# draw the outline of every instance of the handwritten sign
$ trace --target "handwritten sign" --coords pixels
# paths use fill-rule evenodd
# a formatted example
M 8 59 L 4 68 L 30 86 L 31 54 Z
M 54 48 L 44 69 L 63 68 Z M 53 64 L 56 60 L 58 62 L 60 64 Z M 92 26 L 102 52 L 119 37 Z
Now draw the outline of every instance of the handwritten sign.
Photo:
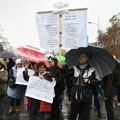
M 40 79 L 40 78 L 35 76 L 31 76 L 29 80 L 29 81 L 26 92 L 25 96 L 40 100 L 50 103 L 53 103 L 53 99 L 55 95 L 54 92 L 54 84 L 53 83 L 48 81 L 44 79 Z

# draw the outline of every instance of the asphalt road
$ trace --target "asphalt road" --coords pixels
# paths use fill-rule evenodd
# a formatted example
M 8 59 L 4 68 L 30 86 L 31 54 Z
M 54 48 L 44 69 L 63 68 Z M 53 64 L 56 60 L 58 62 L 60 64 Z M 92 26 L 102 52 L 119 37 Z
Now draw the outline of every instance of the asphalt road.
M 29 120 L 29 116 L 28 112 L 24 110 L 23 106 L 23 102 L 22 101 L 21 111 L 18 115 L 18 113 L 9 114 L 7 113 L 9 108 L 9 102 L 7 98 L 5 100 L 4 98 L 3 109 L 4 107 L 3 115 L 4 113 L 3 118 L 3 120 Z M 103 117 L 102 118 L 98 118 L 96 109 L 94 106 L 91 110 L 91 120 L 106 120 L 106 113 L 104 105 L 104 103 L 101 99 L 101 108 Z M 63 102 L 63 107 L 61 111 L 61 120 L 68 120 L 69 111 L 70 107 L 70 105 L 66 105 L 67 98 L 65 95 Z M 120 119 L 120 107 L 118 107 L 116 101 L 115 103 L 115 117 Z

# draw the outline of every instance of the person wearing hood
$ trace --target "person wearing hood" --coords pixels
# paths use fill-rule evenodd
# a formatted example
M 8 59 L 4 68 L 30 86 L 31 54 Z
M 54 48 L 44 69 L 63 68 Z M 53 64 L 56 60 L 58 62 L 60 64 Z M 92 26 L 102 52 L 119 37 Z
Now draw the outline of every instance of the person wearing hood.
M 0 61 L 0 119 L 2 119 L 2 103 L 3 99 L 6 95 L 6 87 L 8 76 L 8 72 L 7 72 L 5 64 L 3 60 L 1 58 Z
M 73 84 L 71 94 L 71 109 L 70 113 L 69 120 L 76 120 L 77 116 L 78 115 L 79 115 L 79 119 L 82 120 L 89 120 L 90 114 L 90 107 L 92 100 L 92 94 L 93 96 L 92 90 L 92 86 L 96 85 L 95 84 L 99 79 L 99 77 L 94 67 L 91 66 L 89 62 L 89 55 L 86 53 L 81 53 L 79 57 L 79 64 L 75 66 L 74 67 L 74 71 Z

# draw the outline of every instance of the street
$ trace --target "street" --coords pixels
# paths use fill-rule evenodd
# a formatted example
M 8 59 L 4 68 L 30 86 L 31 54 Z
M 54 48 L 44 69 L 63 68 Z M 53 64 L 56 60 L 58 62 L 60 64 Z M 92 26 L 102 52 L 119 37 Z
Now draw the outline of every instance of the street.
M 9 108 L 9 102 L 7 98 L 5 98 L 3 106 L 4 109 L 3 114 L 4 112 L 3 120 L 29 120 L 29 116 L 28 112 L 23 109 L 23 107 L 24 103 L 22 102 L 21 108 L 22 108 L 20 113 L 16 113 L 10 114 L 7 113 Z M 106 120 L 106 113 L 104 105 L 104 103 L 101 99 L 101 109 L 103 117 L 102 118 L 98 118 L 96 108 L 94 107 L 92 107 L 91 111 L 91 115 L 90 120 Z M 66 94 L 64 97 L 63 103 L 63 107 L 61 111 L 61 120 L 68 120 L 69 111 L 70 105 L 66 105 L 67 99 Z M 114 102 L 115 106 L 115 118 L 120 119 L 120 107 L 117 106 L 117 102 Z

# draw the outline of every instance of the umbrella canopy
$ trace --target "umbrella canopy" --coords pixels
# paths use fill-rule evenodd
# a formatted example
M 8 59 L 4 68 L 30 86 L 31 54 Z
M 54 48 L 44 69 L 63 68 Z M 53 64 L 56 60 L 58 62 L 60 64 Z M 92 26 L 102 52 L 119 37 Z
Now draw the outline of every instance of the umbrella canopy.
M 112 72 L 114 69 L 116 65 L 116 64 L 115 60 L 111 54 L 104 49 L 99 47 L 89 46 L 87 47 L 82 47 L 77 49 L 73 49 L 69 51 L 66 55 L 66 61 L 69 66 L 74 66 L 78 64 L 79 64 L 79 55 L 82 53 L 87 53 L 89 56 L 89 60 L 91 61 L 89 61 L 92 66 L 95 67 L 100 77 L 102 78 L 107 75 L 112 73 Z
M 63 56 L 57 55 L 54 57 L 62 62 L 62 64 L 66 64 L 65 59 L 65 57 Z
M 27 45 L 28 46 L 18 47 L 17 49 L 18 53 L 21 57 L 22 59 L 27 60 L 33 62 L 39 63 L 40 62 L 44 62 L 48 68 L 49 66 L 50 68 L 50 65 L 47 58 L 43 52 L 44 51 L 42 51 L 38 48 Z
M 12 58 L 17 57 L 13 54 L 15 53 L 5 51 L 4 52 L 0 52 L 0 58 Z

